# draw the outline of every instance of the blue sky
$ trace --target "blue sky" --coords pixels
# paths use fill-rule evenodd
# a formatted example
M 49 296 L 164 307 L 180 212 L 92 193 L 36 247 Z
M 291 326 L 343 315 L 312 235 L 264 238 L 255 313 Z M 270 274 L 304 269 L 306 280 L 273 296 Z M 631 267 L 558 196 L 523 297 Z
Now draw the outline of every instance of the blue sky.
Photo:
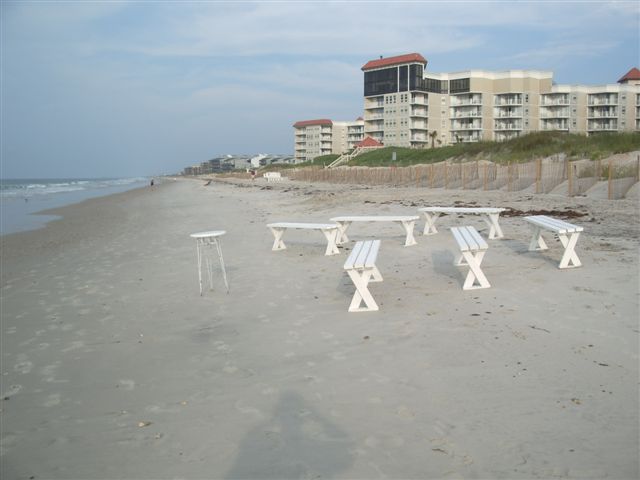
M 347 121 L 362 115 L 362 65 L 373 58 L 419 52 L 428 60 L 427 70 L 435 73 L 479 69 L 491 70 L 534 69 L 553 71 L 556 83 L 587 84 L 614 83 L 640 60 L 640 9 L 637 2 L 496 1 L 492 2 L 203 2 L 106 2 L 1 2 L 1 177 L 6 178 L 106 177 L 150 175 L 178 172 L 185 166 L 224 154 L 293 153 L 293 122 L 321 117 Z

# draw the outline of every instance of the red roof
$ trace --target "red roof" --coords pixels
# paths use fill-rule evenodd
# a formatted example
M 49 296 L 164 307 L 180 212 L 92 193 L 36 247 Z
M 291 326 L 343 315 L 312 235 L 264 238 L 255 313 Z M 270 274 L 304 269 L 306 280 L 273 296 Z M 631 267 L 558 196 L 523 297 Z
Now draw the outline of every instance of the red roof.
M 618 83 L 623 83 L 627 81 L 635 81 L 640 80 L 640 71 L 638 68 L 634 67 L 631 70 L 619 80 L 618 79 Z
M 332 125 L 333 122 L 329 119 L 315 119 L 317 120 L 313 120 L 299 121 L 294 124 L 293 127 L 297 128 L 315 125 Z
M 359 147 L 375 147 L 382 146 L 384 145 L 373 138 L 369 136 L 367 136 L 367 137 L 356 145 Z
M 384 67 L 394 65 L 415 62 L 419 62 L 423 64 L 427 64 L 427 60 L 421 55 L 417 53 L 408 54 L 397 56 L 372 60 L 366 63 L 360 70 L 365 70 Z

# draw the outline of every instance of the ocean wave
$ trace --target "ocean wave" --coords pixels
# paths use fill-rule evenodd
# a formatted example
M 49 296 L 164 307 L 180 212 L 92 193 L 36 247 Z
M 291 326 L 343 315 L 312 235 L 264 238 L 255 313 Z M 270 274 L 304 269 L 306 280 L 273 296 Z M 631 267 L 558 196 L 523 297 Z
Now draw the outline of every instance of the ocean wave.
M 65 179 L 43 180 L 3 180 L 0 183 L 0 196 L 7 198 L 17 197 L 20 198 L 28 198 L 36 196 L 50 195 L 82 191 L 101 190 L 111 188 L 120 188 L 128 186 L 142 185 L 149 181 L 144 177 L 135 177 L 133 178 L 103 179 Z

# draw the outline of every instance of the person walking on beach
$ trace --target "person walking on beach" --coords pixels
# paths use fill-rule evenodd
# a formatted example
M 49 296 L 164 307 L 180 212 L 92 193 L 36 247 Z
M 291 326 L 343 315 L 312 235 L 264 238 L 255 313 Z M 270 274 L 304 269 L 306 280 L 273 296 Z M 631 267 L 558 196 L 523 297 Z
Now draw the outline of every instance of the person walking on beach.
M 150 182 L 150 186 L 153 187 L 154 185 L 154 179 L 152 178 Z

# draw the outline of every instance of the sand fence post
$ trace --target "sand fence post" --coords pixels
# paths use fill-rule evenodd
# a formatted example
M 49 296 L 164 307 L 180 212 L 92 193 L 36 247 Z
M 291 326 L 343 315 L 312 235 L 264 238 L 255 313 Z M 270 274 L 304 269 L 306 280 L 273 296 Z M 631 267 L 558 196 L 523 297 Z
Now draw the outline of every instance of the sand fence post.
M 540 193 L 542 170 L 542 159 L 538 158 L 536 162 L 536 194 Z
M 568 190 L 568 196 L 573 196 L 573 173 L 572 169 L 573 163 L 569 161 L 568 160 L 566 164 L 567 166 L 567 170 Z
M 444 174 L 445 180 L 444 185 L 445 183 L 445 189 L 448 189 L 448 165 L 446 161 L 444 163 Z
M 461 169 L 462 185 L 462 189 L 465 190 L 466 188 L 466 173 L 467 167 L 466 169 L 467 164 L 463 164 L 461 161 Z
M 613 197 L 612 184 L 613 159 L 609 159 L 608 164 L 608 198 L 610 201 Z
M 484 164 L 483 173 L 483 190 L 485 191 L 487 190 L 488 182 L 488 176 L 487 178 L 488 172 L 488 164 L 486 163 Z

